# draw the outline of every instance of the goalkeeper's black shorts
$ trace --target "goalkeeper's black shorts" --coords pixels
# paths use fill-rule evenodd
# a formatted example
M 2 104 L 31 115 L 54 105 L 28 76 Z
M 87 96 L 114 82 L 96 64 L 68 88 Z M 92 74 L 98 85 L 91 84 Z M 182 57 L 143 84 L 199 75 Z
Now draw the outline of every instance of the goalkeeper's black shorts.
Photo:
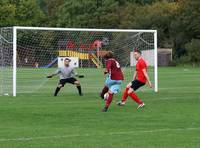
M 132 87 L 135 92 L 138 88 L 139 88 L 145 85 L 146 84 L 138 80 L 133 80 L 135 81 L 132 81 L 131 89 Z
M 59 85 L 60 83 L 63 87 L 66 83 L 74 84 L 76 83 L 74 82 L 78 80 L 72 77 L 71 78 L 61 79 L 60 78 Z

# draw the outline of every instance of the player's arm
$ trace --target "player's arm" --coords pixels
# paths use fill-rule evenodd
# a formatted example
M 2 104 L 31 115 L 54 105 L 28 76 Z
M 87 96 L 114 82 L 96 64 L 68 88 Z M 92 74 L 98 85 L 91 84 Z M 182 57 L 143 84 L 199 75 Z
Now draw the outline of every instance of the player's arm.
M 152 87 L 152 85 L 149 77 L 146 69 L 141 70 L 143 71 L 144 75 L 145 76 L 147 80 L 147 85 L 148 83 L 149 87 Z
M 104 69 L 104 74 L 108 74 L 109 73 L 107 69 Z
M 111 63 L 112 65 L 111 61 L 107 61 L 106 65 L 106 69 L 104 70 L 104 74 L 108 74 L 111 69 Z
M 57 75 L 57 74 L 54 73 L 49 75 L 48 74 L 47 78 L 51 78 Z
M 58 69 L 55 73 L 48 75 L 47 78 L 51 78 L 61 73 L 62 72 Z
M 72 75 L 76 76 L 74 77 L 84 78 L 84 75 L 81 75 L 79 74 L 73 69 L 71 73 L 72 73 Z
M 78 75 L 78 73 L 73 69 L 71 72 L 72 75 L 77 77 Z

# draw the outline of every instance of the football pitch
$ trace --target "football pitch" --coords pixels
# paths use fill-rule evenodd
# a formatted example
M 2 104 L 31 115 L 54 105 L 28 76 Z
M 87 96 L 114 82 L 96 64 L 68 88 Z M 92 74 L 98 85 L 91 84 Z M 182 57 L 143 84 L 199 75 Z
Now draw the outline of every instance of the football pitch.
M 66 85 L 64 89 L 59 93 L 58 97 L 53 97 L 54 90 L 58 82 L 58 78 L 46 79 L 45 76 L 55 70 L 51 69 L 43 73 L 43 70 L 23 69 L 19 70 L 17 80 L 18 87 L 17 90 L 18 93 L 16 98 L 9 96 L 0 96 L 0 148 L 8 148 L 12 147 L 23 148 L 32 148 L 36 147 L 43 148 L 58 148 L 62 147 L 71 148 L 189 148 L 200 148 L 200 68 L 182 67 L 174 67 L 170 68 L 159 68 L 159 92 L 155 93 L 153 90 L 146 87 L 136 92 L 146 105 L 144 109 L 137 110 L 137 104 L 129 98 L 125 107 L 118 107 L 115 102 L 119 101 L 122 95 L 121 93 L 115 96 L 108 112 L 104 113 L 100 111 L 104 106 L 104 102 L 100 99 L 99 94 L 103 85 L 104 79 L 101 70 L 91 69 L 79 70 L 79 73 L 84 74 L 86 78 L 80 79 L 84 95 L 79 97 L 75 87 L 71 85 Z M 132 75 L 129 69 L 126 69 L 126 79 L 123 85 L 123 89 L 126 83 L 130 80 Z M 151 79 L 153 74 L 150 69 Z

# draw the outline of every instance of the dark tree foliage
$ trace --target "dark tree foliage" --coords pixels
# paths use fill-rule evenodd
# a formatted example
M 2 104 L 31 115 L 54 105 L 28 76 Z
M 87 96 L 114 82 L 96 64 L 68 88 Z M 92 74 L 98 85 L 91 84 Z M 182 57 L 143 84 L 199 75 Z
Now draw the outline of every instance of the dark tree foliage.
M 188 52 L 193 46 L 188 45 L 195 40 L 195 45 L 200 36 L 200 0 L 66 0 L 33 0 L 29 1 L 25 0 L 0 0 L 0 27 L 17 25 L 26 26 L 67 27 L 102 28 L 147 29 L 158 29 L 158 43 L 159 47 L 169 47 L 174 49 L 174 57 L 179 58 L 183 56 L 189 56 Z

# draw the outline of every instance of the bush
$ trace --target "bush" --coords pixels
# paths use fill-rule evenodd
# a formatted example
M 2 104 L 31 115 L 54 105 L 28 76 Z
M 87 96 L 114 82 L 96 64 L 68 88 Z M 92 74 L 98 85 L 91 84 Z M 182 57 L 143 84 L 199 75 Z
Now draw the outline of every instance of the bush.
M 198 39 L 191 39 L 193 40 L 185 45 L 185 46 L 187 54 L 186 54 L 189 61 L 194 64 L 199 64 L 200 62 L 200 40 Z
M 190 59 L 187 55 L 183 55 L 185 56 L 181 56 L 178 60 L 178 63 L 181 64 L 190 64 L 191 62 L 190 63 Z
M 173 67 L 177 66 L 177 61 L 173 60 L 169 62 L 169 66 Z

